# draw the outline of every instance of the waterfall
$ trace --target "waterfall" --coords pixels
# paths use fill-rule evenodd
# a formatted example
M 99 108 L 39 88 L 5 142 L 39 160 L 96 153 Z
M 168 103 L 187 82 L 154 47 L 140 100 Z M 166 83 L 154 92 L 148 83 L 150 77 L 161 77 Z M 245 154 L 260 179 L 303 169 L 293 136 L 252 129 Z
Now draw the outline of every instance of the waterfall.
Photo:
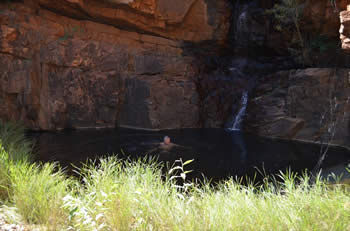
M 232 128 L 229 130 L 235 131 L 239 131 L 241 127 L 241 123 L 245 114 L 248 101 L 248 91 L 246 91 L 242 94 L 241 103 L 241 107 L 235 118 Z

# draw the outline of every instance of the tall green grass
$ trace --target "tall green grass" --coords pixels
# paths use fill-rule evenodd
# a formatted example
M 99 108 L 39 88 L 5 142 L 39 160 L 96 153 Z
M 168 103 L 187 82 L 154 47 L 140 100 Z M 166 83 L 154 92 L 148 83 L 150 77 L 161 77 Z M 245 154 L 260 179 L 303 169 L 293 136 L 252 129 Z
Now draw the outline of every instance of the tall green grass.
M 52 228 L 58 228 L 64 223 L 68 216 L 62 205 L 63 198 L 67 195 L 69 189 L 70 181 L 61 170 L 57 169 L 55 164 L 48 163 L 43 165 L 35 164 L 21 164 L 20 166 L 12 167 L 10 175 L 11 185 L 10 202 L 14 204 L 18 211 L 23 217 L 25 222 L 35 224 L 42 224 Z
M 90 163 L 77 170 L 79 177 L 73 178 L 67 177 L 57 164 L 43 164 L 20 160 L 13 160 L 5 148 L 0 148 L 0 190 L 5 188 L 4 195 L 0 200 L 4 204 L 3 209 L 11 207 L 22 217 L 22 222 L 29 224 L 37 224 L 45 230 L 189 230 L 350 230 L 350 191 L 348 186 L 338 184 L 330 186 L 318 176 L 311 181 L 309 175 L 298 176 L 290 172 L 280 174 L 280 180 L 266 180 L 264 185 L 258 186 L 251 184 L 245 186 L 232 179 L 223 182 L 215 186 L 207 184 L 198 184 L 187 182 L 179 185 L 185 171 L 182 167 L 176 169 L 181 170 L 174 178 L 174 170 L 169 174 L 164 175 L 161 170 L 161 166 L 153 161 L 142 159 L 135 161 L 121 161 L 115 157 L 103 158 L 97 163 Z M 17 143 L 19 151 L 23 150 L 21 146 L 22 141 L 25 147 L 30 147 L 25 139 L 20 139 Z M 17 145 L 13 145 L 12 154 L 16 149 Z M 7 139 L 6 143 L 11 143 L 11 139 Z
M 71 181 L 55 163 L 48 163 L 44 164 L 38 163 L 32 163 L 32 150 L 33 146 L 32 142 L 25 137 L 24 129 L 22 126 L 11 123 L 5 124 L 0 122 L 0 204 L 13 205 L 26 223 L 35 224 L 40 224 L 51 229 L 57 229 L 65 223 L 66 218 L 66 213 L 62 206 L 62 202 L 70 187 Z
M 311 184 L 309 176 L 298 177 L 293 174 L 281 174 L 281 181 L 270 183 L 260 187 L 248 186 L 243 186 L 231 179 L 215 187 L 207 185 L 202 186 L 190 185 L 186 193 L 182 193 L 169 180 L 163 181 L 158 167 L 141 161 L 122 163 L 114 158 L 103 159 L 99 167 L 89 167 L 83 170 L 82 179 L 85 184 L 79 193 L 67 195 L 65 199 L 65 206 L 70 212 L 71 228 L 75 230 L 204 230 L 350 230 L 350 193 L 342 186 L 329 187 L 318 177 L 315 184 Z
M 8 196 L 10 188 L 10 173 L 12 166 L 16 165 L 20 165 L 24 163 L 27 163 L 31 160 L 33 144 L 25 138 L 23 126 L 12 123 L 4 123 L 0 121 L 0 199 L 5 200 Z
M 9 165 L 10 163 L 8 154 L 4 149 L 2 145 L 0 143 L 0 203 L 1 205 L 1 200 L 5 200 L 8 196 L 8 191 L 10 186 L 9 167 L 10 169 Z
M 5 122 L 0 121 L 0 138 L 2 146 L 7 152 L 11 160 L 16 161 L 20 161 L 25 162 L 32 161 L 33 153 L 33 142 L 29 140 L 25 137 L 25 129 L 21 124 L 17 124 L 13 122 L 3 123 Z

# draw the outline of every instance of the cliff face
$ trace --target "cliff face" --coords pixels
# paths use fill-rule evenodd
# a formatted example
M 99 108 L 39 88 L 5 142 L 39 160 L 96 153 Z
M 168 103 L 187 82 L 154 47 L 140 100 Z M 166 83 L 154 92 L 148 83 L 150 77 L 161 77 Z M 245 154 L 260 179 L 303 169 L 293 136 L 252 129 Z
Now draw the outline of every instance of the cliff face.
M 319 141 L 327 134 L 332 135 L 335 130 L 335 135 L 332 143 L 345 146 L 349 146 L 349 141 L 350 134 L 349 130 L 350 94 L 350 86 L 349 77 L 350 69 L 320 68 L 307 68 L 309 69 L 283 71 L 267 76 L 265 83 L 256 88 L 254 93 L 251 98 L 247 113 L 247 118 L 245 122 L 245 129 L 263 136 L 310 141 Z
M 230 126 L 240 108 L 241 95 L 248 90 L 250 95 L 255 95 L 255 86 L 264 85 L 267 77 L 281 70 L 303 69 L 307 67 L 329 68 L 334 67 L 349 67 L 349 63 L 344 51 L 339 49 L 340 11 L 346 9 L 347 0 L 337 0 L 334 6 L 331 1 L 307 0 L 303 8 L 303 14 L 299 22 L 304 41 L 304 48 L 300 49 L 296 44 L 297 38 L 294 25 L 282 25 L 281 30 L 276 30 L 276 19 L 267 11 L 278 1 L 270 0 L 250 0 L 246 1 L 233 1 L 230 43 L 232 47 L 231 56 L 226 69 L 212 73 L 202 73 L 200 82 L 201 114 L 204 118 L 204 127 L 217 127 Z M 298 53 L 299 59 L 293 58 L 292 52 Z M 300 58 L 304 58 L 302 52 L 305 56 L 305 62 L 301 63 Z M 254 134 L 260 132 L 249 129 Z M 256 109 L 255 113 L 263 113 Z
M 316 141 L 327 140 L 332 136 L 334 130 L 334 137 L 330 143 L 349 147 L 350 138 L 349 121 L 350 102 L 349 77 L 350 70 L 348 61 L 350 57 L 345 54 L 350 52 L 350 32 L 350 15 L 346 8 L 346 1 L 337 1 L 337 7 L 329 6 L 330 2 L 320 1 L 306 9 L 306 16 L 311 23 L 310 26 L 314 28 L 317 33 L 324 34 L 330 37 L 336 38 L 340 36 L 341 45 L 340 49 L 335 48 L 324 54 L 330 56 L 334 53 L 337 53 L 329 65 L 333 68 L 312 68 L 293 70 L 288 70 L 264 75 L 252 93 L 247 112 L 245 124 L 245 130 L 262 136 L 275 137 L 294 140 Z M 326 21 L 324 25 L 316 22 Z M 341 29 L 338 32 L 337 27 Z M 322 16 L 321 12 L 325 12 Z
M 194 57 L 186 55 L 184 44 L 194 44 L 209 40 L 213 44 L 210 49 L 219 49 L 225 42 L 229 29 L 230 8 L 226 0 L 183 0 L 179 1 L 165 0 L 58 0 L 54 1 L 42 0 L 34 0 L 24 2 L 0 4 L 0 118 L 7 120 L 22 120 L 29 128 L 51 130 L 72 127 L 112 127 L 116 125 L 154 129 L 193 127 L 199 126 L 198 94 L 196 90 L 195 78 L 198 67 Z
M 318 125 L 319 117 L 327 108 L 320 105 L 329 105 L 328 87 L 337 83 L 337 100 L 344 106 L 348 96 L 348 62 L 343 53 L 349 49 L 349 20 L 348 11 L 340 12 L 346 9 L 347 0 L 339 0 L 335 6 L 329 1 L 309 0 L 305 7 L 302 26 L 302 31 L 312 39 L 320 35 L 325 36 L 334 44 L 339 44 L 339 35 L 342 42 L 343 51 L 339 52 L 326 44 L 327 50 L 322 52 L 320 41 L 311 49 L 309 66 L 327 67 L 323 69 L 318 68 L 294 70 L 297 66 L 291 58 L 288 49 L 293 36 L 288 29 L 282 32 L 275 30 L 273 18 L 266 14 L 266 9 L 271 8 L 276 1 L 270 0 L 232 1 L 224 0 L 43 0 L 0 2 L 0 120 L 22 120 L 29 128 L 41 130 L 52 130 L 68 128 L 128 126 L 137 128 L 156 129 L 196 127 L 223 127 L 232 121 L 239 108 L 242 92 L 250 89 L 250 98 L 244 130 L 261 135 L 292 139 L 317 140 L 324 129 Z M 344 119 L 339 125 L 340 136 L 335 139 L 337 144 L 346 144 L 348 135 L 348 120 Z M 329 67 L 339 65 L 341 70 Z M 251 82 L 257 83 L 254 88 Z

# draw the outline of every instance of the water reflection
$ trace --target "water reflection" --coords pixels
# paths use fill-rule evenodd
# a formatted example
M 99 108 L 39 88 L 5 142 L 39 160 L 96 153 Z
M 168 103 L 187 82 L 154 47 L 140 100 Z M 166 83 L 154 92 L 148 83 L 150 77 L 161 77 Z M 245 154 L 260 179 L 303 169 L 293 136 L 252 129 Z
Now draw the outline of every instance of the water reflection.
M 274 140 L 262 138 L 239 132 L 228 132 L 222 129 L 187 129 L 159 131 L 161 132 L 138 131 L 126 129 L 116 130 L 96 130 L 50 133 L 33 133 L 29 135 L 37 141 L 38 160 L 45 161 L 60 161 L 62 165 L 68 166 L 72 163 L 76 165 L 88 158 L 96 158 L 108 154 L 118 154 L 122 158 L 136 158 L 147 155 L 155 156 L 161 161 L 171 163 L 180 158 L 184 160 L 194 159 L 195 161 L 189 167 L 195 171 L 189 177 L 200 178 L 202 173 L 209 178 L 217 180 L 236 175 L 241 176 L 247 175 L 252 176 L 256 173 L 256 167 L 261 169 L 264 165 L 266 173 L 274 173 L 280 170 L 286 170 L 289 166 L 294 171 L 302 171 L 306 169 L 313 169 L 317 161 L 319 153 L 319 146 L 312 144 Z M 329 169 L 333 166 L 350 163 L 350 155 L 347 150 L 340 148 L 331 148 L 321 168 Z M 163 148 L 160 144 L 166 134 L 174 144 L 169 148 Z
M 248 153 L 246 147 L 245 140 L 244 142 L 243 134 L 241 132 L 233 131 L 232 134 L 232 141 L 234 146 L 237 146 L 238 150 L 239 149 L 238 153 L 240 153 L 240 159 L 242 164 L 243 164 L 247 161 L 248 155 L 247 157 Z

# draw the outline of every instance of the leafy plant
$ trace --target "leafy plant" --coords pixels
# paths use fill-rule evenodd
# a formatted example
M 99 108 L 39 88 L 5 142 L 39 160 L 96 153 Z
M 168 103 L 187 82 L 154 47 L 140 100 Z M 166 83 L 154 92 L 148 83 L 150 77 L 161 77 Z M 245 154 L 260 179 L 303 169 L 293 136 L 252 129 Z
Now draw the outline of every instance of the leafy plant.
M 304 43 L 304 39 L 301 31 L 301 27 L 300 23 L 302 18 L 305 6 L 304 0 L 281 0 L 280 4 L 275 4 L 273 8 L 266 12 L 273 15 L 277 22 L 275 28 L 279 31 L 289 31 L 291 28 L 296 34 L 296 39 L 292 38 L 292 43 L 296 43 L 298 48 L 296 49 L 291 46 L 289 50 L 292 54 L 296 56 L 300 53 L 304 60 L 306 58 L 306 54 L 304 48 L 305 44 Z
M 298 38 L 300 46 L 303 47 L 304 45 L 304 40 L 301 32 L 300 25 L 300 21 L 303 14 L 304 9 L 305 5 L 301 0 L 281 0 L 281 4 L 275 4 L 273 8 L 267 12 L 272 13 L 277 21 L 276 29 L 282 31 L 284 26 L 294 25 Z

